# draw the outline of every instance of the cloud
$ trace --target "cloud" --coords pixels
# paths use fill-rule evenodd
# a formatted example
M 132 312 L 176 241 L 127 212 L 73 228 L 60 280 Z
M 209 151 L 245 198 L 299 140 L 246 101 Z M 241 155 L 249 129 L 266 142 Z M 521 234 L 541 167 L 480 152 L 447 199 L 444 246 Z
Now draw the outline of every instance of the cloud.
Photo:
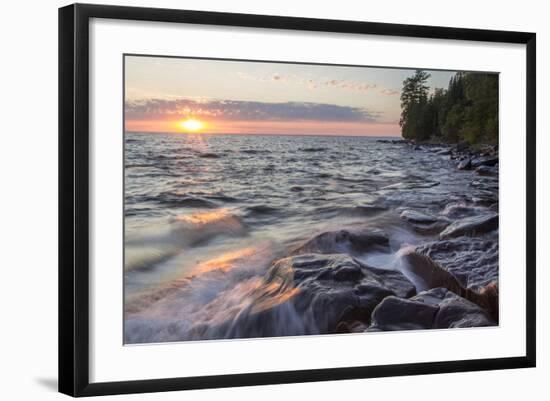
M 299 121 L 312 121 L 375 122 L 380 115 L 379 113 L 362 108 L 310 102 L 293 102 L 273 103 L 253 101 L 217 100 L 171 99 L 147 99 L 135 101 L 127 101 L 125 105 L 126 117 L 130 119 L 179 118 L 194 117 L 215 120 L 234 120 Z
M 393 96 L 397 95 L 401 93 L 399 90 L 391 89 L 387 89 L 383 88 L 385 89 L 380 90 L 379 93 L 386 96 Z
M 275 73 L 271 75 L 264 76 L 254 75 L 243 72 L 238 72 L 237 74 L 239 78 L 246 80 L 250 80 L 263 83 L 268 82 L 276 82 L 293 83 L 306 86 L 310 89 L 316 89 L 325 87 L 358 92 L 366 92 L 378 88 L 378 84 L 374 84 L 344 79 L 328 79 L 330 78 L 318 79 L 307 78 L 294 74 L 285 74 Z M 382 88 L 382 90 L 390 91 L 390 90 Z

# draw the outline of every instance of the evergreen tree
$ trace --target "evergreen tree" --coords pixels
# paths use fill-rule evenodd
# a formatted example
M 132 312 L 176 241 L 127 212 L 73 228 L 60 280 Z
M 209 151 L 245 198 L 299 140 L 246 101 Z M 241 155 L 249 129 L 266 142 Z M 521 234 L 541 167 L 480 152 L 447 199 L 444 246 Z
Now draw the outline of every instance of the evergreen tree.
M 422 70 L 417 70 L 413 76 L 406 79 L 403 83 L 403 89 L 401 95 L 401 110 L 402 108 L 400 123 L 402 130 L 403 137 L 412 139 L 416 138 L 423 124 L 422 113 L 427 101 L 429 87 L 425 84 L 431 75 Z
M 404 80 L 401 98 L 401 115 L 400 124 L 404 138 L 420 141 L 432 140 L 450 142 L 465 140 L 472 144 L 477 143 L 498 143 L 498 102 L 499 96 L 498 75 L 482 73 L 466 73 L 460 72 L 451 77 L 447 90 L 435 88 L 433 94 L 429 96 L 427 81 L 430 75 L 423 71 L 417 70 L 414 75 Z

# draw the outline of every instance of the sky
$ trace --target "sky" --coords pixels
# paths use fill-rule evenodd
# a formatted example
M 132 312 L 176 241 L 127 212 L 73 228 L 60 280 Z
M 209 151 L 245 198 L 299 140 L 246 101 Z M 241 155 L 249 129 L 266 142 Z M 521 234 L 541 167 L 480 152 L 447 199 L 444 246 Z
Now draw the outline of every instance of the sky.
M 125 131 L 130 132 L 150 132 L 244 134 L 324 135 L 400 136 L 399 118 L 400 114 L 400 92 L 403 80 L 414 73 L 414 69 L 404 69 L 280 63 L 138 56 L 125 56 Z M 431 75 L 428 84 L 431 88 L 446 88 L 454 71 L 428 71 Z

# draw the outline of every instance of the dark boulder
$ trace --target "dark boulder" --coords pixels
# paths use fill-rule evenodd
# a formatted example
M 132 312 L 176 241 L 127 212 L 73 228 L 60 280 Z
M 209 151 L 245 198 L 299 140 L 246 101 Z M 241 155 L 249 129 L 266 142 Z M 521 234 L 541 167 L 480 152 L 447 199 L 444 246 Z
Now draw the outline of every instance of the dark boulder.
M 469 236 L 476 236 L 490 232 L 498 228 L 499 220 L 498 214 L 494 213 L 488 213 L 480 215 L 467 217 L 463 219 L 454 222 L 448 226 L 445 230 L 440 233 L 440 238 L 443 239 L 452 238 L 466 235 Z
M 498 282 L 499 259 L 498 236 L 496 233 L 489 236 L 482 238 L 461 237 L 447 240 L 428 242 L 417 247 L 415 251 L 428 257 L 442 268 L 451 273 L 460 283 L 463 287 L 480 289 L 488 284 L 492 282 Z
M 493 167 L 498 164 L 499 160 L 498 156 L 486 156 L 482 157 L 479 157 L 472 160 L 471 163 L 472 168 L 476 168 L 481 166 L 492 167 Z
M 460 161 L 457 167 L 460 170 L 471 170 L 472 166 L 471 161 L 471 159 L 467 158 L 467 159 Z
M 435 288 L 423 292 L 409 299 L 401 299 L 393 296 L 385 298 L 372 312 L 371 325 L 366 331 L 432 329 L 493 326 L 497 324 L 484 309 L 473 303 L 444 288 Z
M 498 239 L 495 234 L 487 243 L 480 241 L 468 242 L 469 238 L 465 237 L 453 240 L 428 243 L 402 253 L 403 270 L 406 275 L 415 281 L 417 292 L 439 287 L 445 288 L 466 299 L 480 306 L 488 312 L 494 320 L 498 320 L 499 305 L 498 284 Z
M 336 254 L 330 255 L 307 254 L 280 259 L 275 262 L 266 274 L 263 283 L 250 298 L 250 307 L 239 313 L 235 320 L 226 324 L 226 337 L 244 337 L 311 334 L 345 332 L 351 326 L 358 324 L 369 324 L 372 311 L 386 296 L 409 297 L 415 294 L 415 287 L 399 272 L 369 267 L 346 255 Z
M 439 310 L 435 317 L 434 324 L 434 328 L 455 328 L 478 327 L 493 326 L 497 324 L 484 309 L 474 303 L 467 300 L 448 290 L 439 304 Z M 417 298 L 421 299 L 422 295 Z
M 412 330 L 419 329 L 431 329 L 437 312 L 438 312 L 438 307 L 415 300 L 398 298 L 394 296 L 386 297 L 374 310 L 371 319 L 371 325 L 367 331 Z

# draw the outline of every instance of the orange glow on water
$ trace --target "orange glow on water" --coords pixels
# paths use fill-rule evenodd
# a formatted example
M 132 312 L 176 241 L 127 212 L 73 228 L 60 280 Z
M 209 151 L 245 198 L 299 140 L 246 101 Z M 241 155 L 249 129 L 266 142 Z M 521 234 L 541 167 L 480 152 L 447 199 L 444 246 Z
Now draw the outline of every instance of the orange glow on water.
M 227 271 L 233 268 L 238 261 L 251 256 L 258 250 L 253 247 L 249 247 L 233 251 L 227 252 L 213 259 L 200 263 L 193 272 L 197 274 L 204 273 L 210 271 L 216 270 Z
M 204 225 L 233 218 L 231 214 L 226 208 L 222 208 L 212 211 L 202 212 L 186 215 L 181 215 L 176 218 L 179 222 L 180 221 L 197 225 Z

